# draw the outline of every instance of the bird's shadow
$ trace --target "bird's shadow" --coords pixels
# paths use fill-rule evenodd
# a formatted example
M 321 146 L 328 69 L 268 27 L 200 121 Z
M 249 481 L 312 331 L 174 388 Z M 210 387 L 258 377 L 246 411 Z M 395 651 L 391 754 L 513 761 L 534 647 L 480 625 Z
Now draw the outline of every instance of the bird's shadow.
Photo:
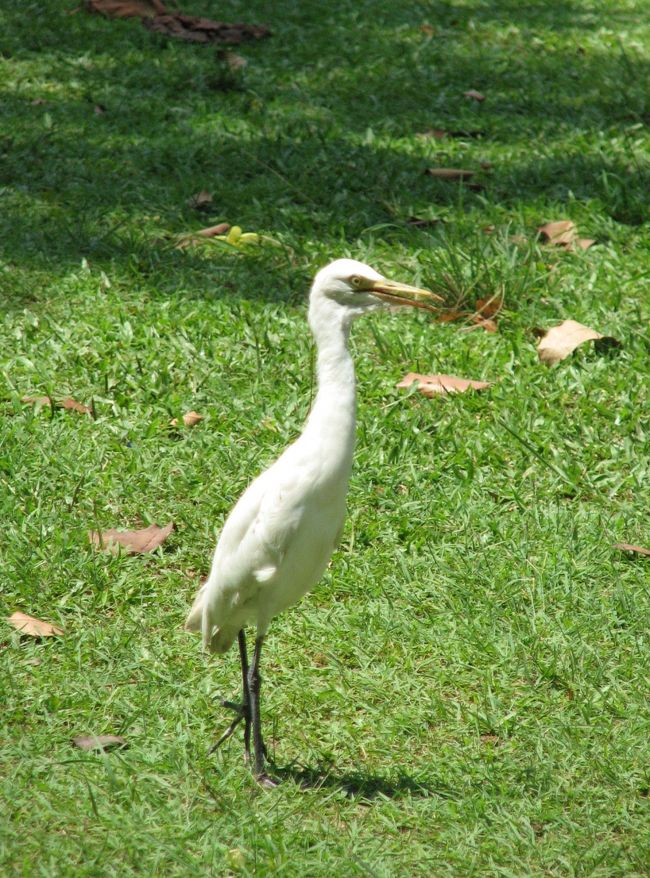
M 416 779 L 402 772 L 393 777 L 359 771 L 339 773 L 331 763 L 319 764 L 313 767 L 300 765 L 293 763 L 283 766 L 272 763 L 272 774 L 281 782 L 291 781 L 304 790 L 318 790 L 322 789 L 339 790 L 348 798 L 370 801 L 380 798 L 396 799 L 406 796 L 428 798 L 433 796 L 448 799 L 457 797 L 451 787 L 443 781 L 433 782 Z

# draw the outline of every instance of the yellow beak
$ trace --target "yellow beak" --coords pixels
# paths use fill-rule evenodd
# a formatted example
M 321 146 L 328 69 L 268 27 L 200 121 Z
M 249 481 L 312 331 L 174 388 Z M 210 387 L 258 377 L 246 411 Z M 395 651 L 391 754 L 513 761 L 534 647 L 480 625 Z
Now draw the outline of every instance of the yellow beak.
M 394 304 L 423 308 L 429 310 L 436 310 L 430 303 L 436 301 L 443 301 L 441 297 L 430 291 L 414 287 L 401 283 L 383 279 L 372 282 L 368 291 L 379 298 Z

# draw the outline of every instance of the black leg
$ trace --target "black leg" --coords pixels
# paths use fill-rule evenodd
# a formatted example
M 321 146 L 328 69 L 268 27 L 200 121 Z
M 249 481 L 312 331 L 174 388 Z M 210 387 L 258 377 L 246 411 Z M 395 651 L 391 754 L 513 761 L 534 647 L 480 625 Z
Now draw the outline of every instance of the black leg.
M 248 765 L 250 760 L 251 713 L 250 704 L 250 696 L 248 684 L 248 672 L 249 672 L 245 634 L 243 628 L 238 635 L 239 648 L 243 687 L 243 701 L 242 705 L 227 701 L 223 701 L 222 706 L 235 711 L 237 715 L 230 725 L 208 752 L 210 754 L 216 751 L 233 733 L 241 721 L 245 721 L 244 739 L 245 747 L 245 760 Z
M 251 727 L 251 705 L 248 678 L 249 668 L 248 663 L 246 639 L 244 629 L 240 629 L 238 638 L 242 677 L 243 706 L 245 726 L 244 731 L 245 761 L 249 765 L 251 756 L 250 749 Z
M 252 663 L 248 672 L 248 685 L 250 696 L 250 702 L 254 755 L 254 774 L 257 781 L 263 786 L 271 787 L 277 785 L 265 772 L 265 760 L 266 748 L 263 741 L 261 730 L 260 697 L 261 679 L 259 673 L 259 665 L 264 636 L 256 638 Z

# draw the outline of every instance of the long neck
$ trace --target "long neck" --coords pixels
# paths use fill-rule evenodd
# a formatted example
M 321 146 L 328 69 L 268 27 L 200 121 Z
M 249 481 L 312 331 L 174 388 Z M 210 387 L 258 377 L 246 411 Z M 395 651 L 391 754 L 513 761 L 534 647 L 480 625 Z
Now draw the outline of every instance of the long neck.
M 356 396 L 354 364 L 348 348 L 350 325 L 349 317 L 341 312 L 340 307 L 322 307 L 310 310 L 310 323 L 317 347 L 317 371 L 318 387 L 316 397 L 304 431 L 312 434 L 322 444 L 327 446 L 329 451 L 340 465 L 350 466 L 354 447 L 356 412 Z M 334 449 L 339 453 L 334 456 Z

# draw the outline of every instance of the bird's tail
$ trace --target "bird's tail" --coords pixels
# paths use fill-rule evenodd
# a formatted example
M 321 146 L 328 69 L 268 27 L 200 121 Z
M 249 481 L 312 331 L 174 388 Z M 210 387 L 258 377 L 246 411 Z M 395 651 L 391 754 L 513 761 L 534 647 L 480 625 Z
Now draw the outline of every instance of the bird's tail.
M 207 580 L 199 589 L 196 595 L 192 606 L 184 624 L 185 630 L 193 632 L 200 632 L 202 629 L 202 622 L 205 593 L 207 584 Z
M 202 632 L 204 649 L 214 653 L 225 653 L 230 647 L 237 636 L 240 626 L 230 627 L 215 627 L 208 609 L 205 605 L 208 579 L 199 589 L 185 622 L 185 629 L 192 632 Z

